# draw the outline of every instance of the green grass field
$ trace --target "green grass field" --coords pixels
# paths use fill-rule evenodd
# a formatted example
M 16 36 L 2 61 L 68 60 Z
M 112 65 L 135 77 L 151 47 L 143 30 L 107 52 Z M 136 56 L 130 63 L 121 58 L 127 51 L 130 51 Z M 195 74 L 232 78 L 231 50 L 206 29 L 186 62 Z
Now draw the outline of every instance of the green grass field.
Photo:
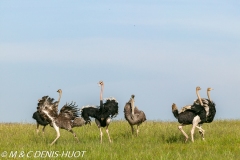
M 100 144 L 99 130 L 94 122 L 91 126 L 90 125 L 72 129 L 76 132 L 80 142 L 77 142 L 71 133 L 64 130 L 60 130 L 61 136 L 53 146 L 48 145 L 55 139 L 56 135 L 55 130 L 48 125 L 45 130 L 45 136 L 40 132 L 36 134 L 36 124 L 31 124 L 13 123 L 15 124 L 0 123 L 0 133 L 1 137 L 0 148 L 0 160 L 19 159 L 86 159 L 97 160 L 102 159 L 109 160 L 107 159 L 142 160 L 150 159 L 165 160 L 191 160 L 195 159 L 200 160 L 202 159 L 207 160 L 235 160 L 240 159 L 240 120 L 218 120 L 208 124 L 204 124 L 202 129 L 205 129 L 205 141 L 203 141 L 197 129 L 195 131 L 195 141 L 193 144 L 190 139 L 187 143 L 184 143 L 184 137 L 176 126 L 180 125 L 176 122 L 147 121 L 140 126 L 140 134 L 137 138 L 136 135 L 131 136 L 130 125 L 125 121 L 113 121 L 110 125 L 109 130 L 113 143 L 109 143 L 105 129 L 103 129 L 103 143 Z M 190 137 L 191 125 L 183 127 L 186 132 Z

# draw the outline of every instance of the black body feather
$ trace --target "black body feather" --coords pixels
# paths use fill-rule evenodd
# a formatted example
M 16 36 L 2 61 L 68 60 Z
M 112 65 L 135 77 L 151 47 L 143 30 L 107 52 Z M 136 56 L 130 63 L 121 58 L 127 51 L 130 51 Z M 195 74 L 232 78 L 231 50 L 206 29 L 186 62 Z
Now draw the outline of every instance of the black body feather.
M 216 112 L 216 106 L 214 102 L 209 100 L 210 99 L 201 98 L 203 105 L 204 106 L 209 108 L 209 112 L 207 116 L 206 114 L 206 118 L 204 122 L 207 123 L 211 123 L 214 119 Z M 196 100 L 193 104 L 191 108 L 191 110 L 192 110 L 196 113 L 198 114 L 198 110 L 194 109 L 194 106 L 201 106 L 199 100 Z
M 114 99 L 109 99 L 103 104 L 101 100 L 100 102 L 100 106 L 98 107 L 83 107 L 81 110 L 81 115 L 84 119 L 87 122 L 85 123 L 90 123 L 91 121 L 90 117 L 97 119 L 100 123 L 101 127 L 105 127 L 106 125 L 106 120 L 109 118 L 113 118 L 117 116 L 118 112 L 118 104 L 116 100 Z
M 209 114 L 206 119 L 206 123 L 211 123 L 213 120 L 215 116 L 216 112 L 216 106 L 214 102 L 212 102 L 214 101 L 210 102 L 209 109 Z
M 178 118 L 178 122 L 182 124 L 187 124 L 185 125 L 189 124 L 192 124 L 192 122 L 194 118 L 196 115 L 194 112 L 190 111 L 187 111 L 183 112 L 179 114 L 177 120 Z M 176 109 L 175 112 L 178 112 Z
M 45 126 L 49 124 L 49 123 L 37 110 L 36 113 L 35 111 L 32 117 L 32 118 L 36 120 L 38 124 Z
M 191 107 L 191 109 L 187 109 L 186 111 L 179 113 L 178 112 L 177 108 L 173 109 L 172 111 L 175 117 L 176 118 L 177 118 L 179 123 L 184 124 L 192 124 L 192 122 L 195 116 L 199 116 L 201 121 L 201 122 L 198 123 L 201 124 L 206 122 L 206 112 L 203 106 L 194 104 Z

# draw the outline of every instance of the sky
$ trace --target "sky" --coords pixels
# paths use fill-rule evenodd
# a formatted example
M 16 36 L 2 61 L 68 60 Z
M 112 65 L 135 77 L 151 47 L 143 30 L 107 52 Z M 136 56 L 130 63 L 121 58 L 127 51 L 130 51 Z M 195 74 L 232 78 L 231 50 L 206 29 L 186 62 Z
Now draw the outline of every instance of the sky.
M 147 120 L 160 121 L 177 121 L 172 114 L 171 107 L 172 103 L 176 103 L 179 109 L 186 105 L 192 104 L 197 97 L 195 91 L 197 86 L 201 86 L 200 97 L 207 98 L 207 88 L 212 86 L 211 97 L 216 104 L 217 111 L 215 119 L 240 119 L 239 111 L 240 69 L 240 2 L 235 0 L 226 1 L 222 0 L 203 1 L 181 0 L 135 0 L 131 1 L 121 0 L 112 1 L 108 0 L 102 1 L 52 0 L 30 1 L 6 0 L 0 2 L 0 122 L 36 123 L 31 116 L 36 110 L 38 100 L 43 96 L 47 95 L 58 100 L 57 90 L 61 88 L 63 92 L 60 104 L 61 108 L 65 103 L 76 102 L 79 108 L 88 105 L 99 105 L 100 87 L 96 84 L 102 79 L 105 84 L 103 98 L 114 97 L 119 101 L 119 114 L 116 119 L 124 120 L 123 110 L 125 105 L 133 93 L 135 97 L 135 105 L 146 114 Z

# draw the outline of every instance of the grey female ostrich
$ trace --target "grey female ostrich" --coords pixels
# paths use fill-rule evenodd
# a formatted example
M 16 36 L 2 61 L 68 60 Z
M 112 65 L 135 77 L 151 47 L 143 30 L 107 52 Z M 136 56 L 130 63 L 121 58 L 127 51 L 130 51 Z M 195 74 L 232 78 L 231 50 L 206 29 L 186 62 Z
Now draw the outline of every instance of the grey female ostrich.
M 38 103 L 37 111 L 33 113 L 33 114 L 32 118 L 36 120 L 37 124 L 37 129 L 36 127 L 37 134 L 39 131 L 39 125 L 42 125 L 43 127 L 42 129 L 42 133 L 44 133 L 45 127 L 50 123 L 46 120 L 48 119 L 46 119 L 41 115 L 39 111 L 39 107 L 40 103 Z M 56 91 L 59 93 L 59 97 L 57 102 L 57 106 L 60 102 L 61 96 L 62 95 L 62 91 L 63 90 L 59 89 Z M 39 99 L 38 102 L 39 102 L 43 99 Z
M 178 127 L 180 131 L 184 134 L 185 138 L 185 143 L 188 139 L 188 135 L 183 131 L 182 127 L 185 125 L 187 125 L 192 124 L 193 126 L 191 130 L 191 139 L 193 143 L 194 141 L 194 136 L 193 138 L 195 128 L 197 127 L 199 130 L 199 131 L 204 141 L 204 132 L 205 132 L 201 127 L 202 124 L 205 123 L 209 123 L 213 121 L 216 111 L 215 107 L 215 103 L 211 102 L 211 103 L 209 106 L 209 114 L 208 116 L 201 98 L 198 92 L 202 88 L 198 87 L 197 86 L 196 91 L 198 99 L 199 100 L 195 101 L 193 105 L 185 107 L 183 108 L 185 109 L 180 112 L 178 110 L 176 104 L 173 103 L 172 107 L 172 111 L 174 115 L 178 120 L 178 121 L 181 125 Z M 196 102 L 199 101 L 199 103 Z
M 110 144 L 112 141 L 110 137 L 108 127 L 110 123 L 112 118 L 116 117 L 118 113 L 118 103 L 115 98 L 108 98 L 104 104 L 103 101 L 103 97 L 102 99 L 104 85 L 103 81 L 100 81 L 99 84 L 101 86 L 100 97 L 100 107 L 86 106 L 81 109 L 81 115 L 87 123 L 90 123 L 91 121 L 90 117 L 96 118 L 95 119 L 95 121 L 97 125 L 100 130 L 100 141 L 102 144 L 102 136 L 103 134 L 101 129 L 102 127 L 106 127 L 106 132 L 108 136 Z
M 82 117 L 81 119 L 79 116 L 79 110 L 75 104 L 76 103 L 65 104 L 61 109 L 59 114 L 58 111 L 58 100 L 57 102 L 53 102 L 53 99 L 52 99 L 47 96 L 46 96 L 42 98 L 39 103 L 39 111 L 41 115 L 42 116 L 47 120 L 56 131 L 57 135 L 56 139 L 50 144 L 53 145 L 57 140 L 60 136 L 59 128 L 64 129 L 65 129 L 73 134 L 76 139 L 78 140 L 77 136 L 76 135 L 73 131 L 72 128 L 81 126 L 85 124 L 85 122 Z
M 134 133 L 134 129 L 133 126 L 136 125 L 137 125 L 137 135 L 138 137 L 139 130 L 138 128 L 140 124 L 144 122 L 145 120 L 146 122 L 146 117 L 144 112 L 140 110 L 138 110 L 138 109 L 134 104 L 134 97 L 136 96 L 132 95 L 130 99 L 126 104 L 124 108 L 124 112 L 125 118 L 128 122 L 130 125 L 132 130 L 132 134 Z

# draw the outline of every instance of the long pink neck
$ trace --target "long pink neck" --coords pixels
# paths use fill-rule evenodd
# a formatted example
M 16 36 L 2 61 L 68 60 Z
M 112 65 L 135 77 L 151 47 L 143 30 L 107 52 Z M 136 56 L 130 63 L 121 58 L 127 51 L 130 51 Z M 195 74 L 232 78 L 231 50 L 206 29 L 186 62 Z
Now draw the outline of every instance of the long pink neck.
M 101 87 L 100 96 L 100 100 L 104 100 L 103 99 L 102 96 L 103 98 L 103 93 L 104 85 L 102 83 Z

